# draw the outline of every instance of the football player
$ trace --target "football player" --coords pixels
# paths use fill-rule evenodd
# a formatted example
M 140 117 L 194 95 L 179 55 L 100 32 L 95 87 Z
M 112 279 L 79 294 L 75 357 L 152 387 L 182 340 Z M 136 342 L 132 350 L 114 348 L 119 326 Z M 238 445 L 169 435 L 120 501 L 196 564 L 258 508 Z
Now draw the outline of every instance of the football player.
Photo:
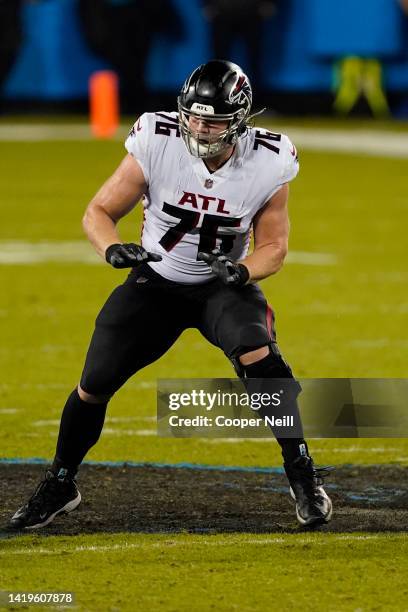
M 299 173 L 296 149 L 287 136 L 251 126 L 252 90 L 248 79 L 239 66 L 227 61 L 214 60 L 197 68 L 187 79 L 178 98 L 178 112 L 145 113 L 137 121 L 126 139 L 127 155 L 88 205 L 83 222 L 85 232 L 98 253 L 113 267 L 132 269 L 126 281 L 114 290 L 98 315 L 79 385 L 72 391 L 63 410 L 54 461 L 31 498 L 11 517 L 13 527 L 33 529 L 45 526 L 61 513 L 73 511 L 81 501 L 75 478 L 80 464 L 101 433 L 108 401 L 128 378 L 163 355 L 187 327 L 197 328 L 207 340 L 222 350 L 242 379 L 293 379 L 292 371 L 282 356 L 276 342 L 274 316 L 257 282 L 279 272 L 287 252 L 289 225 L 287 205 L 290 181 Z M 324 523 L 331 519 L 332 505 L 322 486 L 323 471 L 315 467 L 304 438 L 282 438 L 277 434 L 299 523 L 307 526 Z M 144 219 L 140 244 L 122 242 L 117 229 L 118 222 L 133 209 L 141 197 L 143 202 Z M 298 417 L 296 396 L 290 402 L 291 412 Z M 254 236 L 254 250 L 248 255 L 251 230 Z

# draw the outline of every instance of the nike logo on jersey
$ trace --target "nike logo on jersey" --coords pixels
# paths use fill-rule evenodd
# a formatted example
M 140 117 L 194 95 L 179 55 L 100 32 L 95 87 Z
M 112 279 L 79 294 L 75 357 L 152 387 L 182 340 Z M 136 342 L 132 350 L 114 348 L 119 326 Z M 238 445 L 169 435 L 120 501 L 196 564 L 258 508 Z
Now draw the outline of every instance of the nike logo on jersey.
M 193 208 L 198 209 L 205 211 L 211 210 L 211 211 L 223 214 L 230 214 L 230 211 L 226 209 L 226 203 L 225 199 L 218 198 L 210 196 L 183 191 L 183 195 L 177 204 L 182 205 L 187 203 L 192 205 Z

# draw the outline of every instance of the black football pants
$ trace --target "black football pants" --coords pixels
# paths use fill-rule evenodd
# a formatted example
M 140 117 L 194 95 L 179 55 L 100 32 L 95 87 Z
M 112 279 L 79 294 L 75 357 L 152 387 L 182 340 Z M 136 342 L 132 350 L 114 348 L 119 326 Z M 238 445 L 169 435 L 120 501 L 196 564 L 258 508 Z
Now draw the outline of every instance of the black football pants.
M 197 328 L 208 341 L 220 348 L 233 363 L 237 364 L 238 357 L 244 353 L 276 342 L 273 313 L 259 287 L 253 284 L 238 288 L 225 286 L 218 279 L 201 285 L 181 284 L 164 279 L 145 264 L 132 270 L 125 282 L 114 290 L 98 315 L 80 383 L 82 389 L 86 392 L 97 396 L 112 395 L 136 372 L 158 359 L 169 349 L 186 328 Z

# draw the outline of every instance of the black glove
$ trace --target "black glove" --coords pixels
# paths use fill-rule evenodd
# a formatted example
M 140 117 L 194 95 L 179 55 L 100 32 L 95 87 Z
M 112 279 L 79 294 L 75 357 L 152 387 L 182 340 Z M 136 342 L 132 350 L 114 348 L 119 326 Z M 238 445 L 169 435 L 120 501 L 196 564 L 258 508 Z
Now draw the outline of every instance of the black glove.
M 235 286 L 244 286 L 250 277 L 248 269 L 245 265 L 235 262 L 228 258 L 223 252 L 218 249 L 214 249 L 211 254 L 200 252 L 199 251 L 197 259 L 206 262 L 215 274 L 221 279 L 224 284 Z
M 143 263 L 151 261 L 157 262 L 163 260 L 160 255 L 146 251 L 142 246 L 132 243 L 125 244 L 113 244 L 108 247 L 105 252 L 105 260 L 115 268 L 124 268 L 135 267 Z

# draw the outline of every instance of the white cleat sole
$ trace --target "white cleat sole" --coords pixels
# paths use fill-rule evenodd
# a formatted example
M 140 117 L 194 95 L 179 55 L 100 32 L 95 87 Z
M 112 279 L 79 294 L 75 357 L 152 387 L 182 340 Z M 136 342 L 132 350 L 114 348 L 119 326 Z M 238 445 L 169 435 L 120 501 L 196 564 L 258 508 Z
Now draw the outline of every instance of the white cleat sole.
M 329 503 L 329 510 L 326 516 L 319 516 L 311 517 L 306 520 L 299 514 L 298 508 L 298 504 L 296 503 L 296 516 L 299 523 L 303 526 L 308 526 L 326 524 L 331 520 L 333 512 L 333 508 L 332 503 L 330 498 L 325 494 L 326 498 Z M 291 496 L 294 500 L 296 502 L 296 498 L 294 493 L 291 487 L 289 489 Z

